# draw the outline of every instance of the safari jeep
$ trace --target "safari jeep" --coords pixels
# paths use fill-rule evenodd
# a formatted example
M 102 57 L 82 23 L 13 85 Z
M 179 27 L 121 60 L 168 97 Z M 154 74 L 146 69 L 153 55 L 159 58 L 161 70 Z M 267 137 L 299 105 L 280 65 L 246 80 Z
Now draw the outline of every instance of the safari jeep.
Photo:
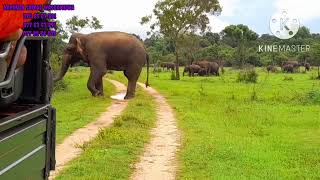
M 56 124 L 55 110 L 50 104 L 52 92 L 52 75 L 50 67 L 49 58 L 50 47 L 48 39 L 42 38 L 35 39 L 23 37 L 17 42 L 13 57 L 3 81 L 0 81 L 0 180 L 28 179 L 32 180 L 41 179 L 48 179 L 50 170 L 54 170 L 55 166 L 55 132 Z M 24 44 L 27 49 L 27 59 L 25 64 L 21 68 L 16 68 L 19 53 Z M 0 62 L 7 56 L 10 43 L 0 44 Z

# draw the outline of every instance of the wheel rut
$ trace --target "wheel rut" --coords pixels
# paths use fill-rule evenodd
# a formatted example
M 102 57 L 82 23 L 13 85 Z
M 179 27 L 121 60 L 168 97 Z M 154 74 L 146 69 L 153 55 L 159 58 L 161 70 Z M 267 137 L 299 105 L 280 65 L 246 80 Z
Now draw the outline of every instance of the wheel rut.
M 140 158 L 139 162 L 135 166 L 135 170 L 130 179 L 133 180 L 172 180 L 176 178 L 177 170 L 177 161 L 176 154 L 180 146 L 180 140 L 181 136 L 177 126 L 177 122 L 175 118 L 173 109 L 169 105 L 164 97 L 154 89 L 149 87 L 147 89 L 144 84 L 139 83 L 140 86 L 147 92 L 154 97 L 157 105 L 157 118 L 156 127 L 152 129 L 151 133 L 152 137 L 150 142 L 146 146 L 143 154 Z
M 81 146 L 85 143 L 89 142 L 95 138 L 99 134 L 100 130 L 110 126 L 114 121 L 115 117 L 119 116 L 122 112 L 128 105 L 128 101 L 122 100 L 121 101 L 117 100 L 113 100 L 111 105 L 107 109 L 97 120 L 89 124 L 84 127 L 77 130 L 64 140 L 61 144 L 57 145 L 56 150 L 56 170 L 50 173 L 50 179 L 54 179 L 61 171 L 67 164 L 69 162 L 77 157 L 81 155 L 82 151 Z M 117 93 L 126 93 L 126 86 L 119 82 L 113 80 L 109 80 L 116 88 Z

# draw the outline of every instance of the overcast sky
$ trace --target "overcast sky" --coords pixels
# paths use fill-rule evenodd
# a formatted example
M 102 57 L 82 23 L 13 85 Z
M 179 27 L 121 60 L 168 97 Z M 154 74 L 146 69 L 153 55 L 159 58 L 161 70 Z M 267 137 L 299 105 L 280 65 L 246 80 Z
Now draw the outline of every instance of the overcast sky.
M 223 8 L 222 14 L 217 17 L 214 16 L 210 17 L 210 25 L 213 32 L 219 32 L 226 26 L 232 24 L 245 24 L 255 31 L 260 34 L 270 33 L 269 26 L 269 21 L 273 13 L 286 8 L 292 15 L 292 13 L 300 19 L 301 24 L 310 28 L 311 32 L 320 33 L 320 0 L 218 0 Z M 157 0 L 76 0 L 53 0 L 53 4 L 74 4 L 75 6 L 75 11 L 67 12 L 57 11 L 58 19 L 64 23 L 66 20 L 74 15 L 77 15 L 82 18 L 86 17 L 95 16 L 100 20 L 104 27 L 103 31 L 121 31 L 138 34 L 145 39 L 148 26 L 141 26 L 139 22 L 143 16 L 151 14 Z

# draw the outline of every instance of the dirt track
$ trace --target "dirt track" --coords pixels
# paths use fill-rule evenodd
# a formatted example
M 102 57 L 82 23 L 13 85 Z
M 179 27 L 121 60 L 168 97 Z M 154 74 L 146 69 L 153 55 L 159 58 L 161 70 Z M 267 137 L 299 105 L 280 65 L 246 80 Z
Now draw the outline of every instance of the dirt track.
M 158 106 L 157 109 L 157 120 L 156 127 L 151 131 L 152 138 L 149 144 L 145 148 L 144 154 L 140 157 L 140 161 L 135 165 L 136 170 L 131 177 L 132 180 L 171 180 L 176 178 L 177 167 L 176 154 L 180 145 L 180 134 L 177 128 L 177 123 L 174 116 L 172 109 L 166 101 L 164 97 L 151 87 L 145 88 L 144 84 L 139 83 L 140 86 L 144 88 L 144 90 L 154 97 Z
M 123 100 L 121 101 L 113 100 L 112 104 L 107 109 L 95 122 L 93 122 L 82 128 L 77 130 L 68 137 L 60 144 L 56 147 L 56 170 L 51 172 L 50 175 L 51 175 L 49 179 L 54 179 L 64 167 L 68 162 L 79 156 L 82 152 L 81 148 L 78 148 L 83 144 L 92 140 L 97 136 L 100 130 L 109 126 L 113 123 L 115 117 L 119 116 L 122 112 L 127 106 L 128 102 Z M 118 93 L 122 93 L 126 91 L 126 86 L 116 81 L 109 80 L 116 88 Z

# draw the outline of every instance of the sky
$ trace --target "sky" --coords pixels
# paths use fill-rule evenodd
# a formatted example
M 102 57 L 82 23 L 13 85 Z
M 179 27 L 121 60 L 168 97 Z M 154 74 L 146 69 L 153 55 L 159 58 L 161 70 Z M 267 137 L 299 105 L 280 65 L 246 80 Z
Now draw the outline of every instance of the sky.
M 308 27 L 312 33 L 320 33 L 320 0 L 218 0 L 223 9 L 221 15 L 217 16 L 210 16 L 210 26 L 213 32 L 219 32 L 229 25 L 234 24 L 244 24 L 259 34 L 271 34 L 269 26 L 270 19 L 273 14 L 282 10 L 286 10 L 291 14 L 299 18 L 300 24 Z M 75 0 L 53 0 L 52 4 L 75 4 L 75 11 L 56 11 L 58 20 L 64 23 L 66 20 L 74 15 L 77 15 L 81 18 L 96 16 L 104 27 L 101 31 L 121 31 L 140 35 L 143 39 L 147 37 L 148 26 L 141 26 L 140 23 L 141 17 L 152 14 L 152 11 L 157 0 Z M 90 31 L 84 29 L 83 33 L 89 33 Z

